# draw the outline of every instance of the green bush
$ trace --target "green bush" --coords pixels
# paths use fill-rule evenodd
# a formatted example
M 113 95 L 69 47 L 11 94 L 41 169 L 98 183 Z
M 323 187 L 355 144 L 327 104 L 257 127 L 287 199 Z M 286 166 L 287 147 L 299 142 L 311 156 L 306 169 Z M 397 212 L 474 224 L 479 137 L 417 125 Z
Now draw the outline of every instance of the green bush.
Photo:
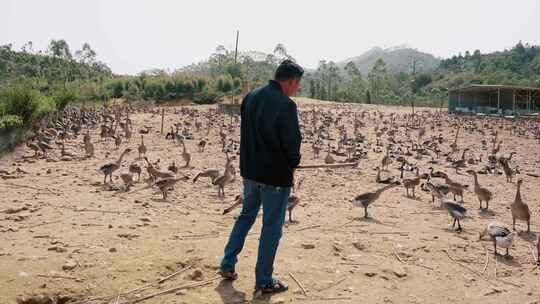
M 24 124 L 35 122 L 43 117 L 47 114 L 55 110 L 55 104 L 53 99 L 45 96 L 35 90 L 20 86 L 17 86 L 6 89 L 1 95 L 0 100 L 0 112 L 3 115 L 14 115 L 18 116 L 22 119 Z
M 23 122 L 22 118 L 16 115 L 3 115 L 5 116 L 0 116 L 0 130 L 6 130 L 14 128 L 23 126 Z
M 194 103 L 199 104 L 212 104 L 216 103 L 220 95 L 215 92 L 205 91 L 202 92 L 194 94 L 193 99 Z
M 74 102 L 78 99 L 78 94 L 76 90 L 71 88 L 62 88 L 56 91 L 55 91 L 53 95 L 53 99 L 58 110 L 63 110 L 69 103 Z

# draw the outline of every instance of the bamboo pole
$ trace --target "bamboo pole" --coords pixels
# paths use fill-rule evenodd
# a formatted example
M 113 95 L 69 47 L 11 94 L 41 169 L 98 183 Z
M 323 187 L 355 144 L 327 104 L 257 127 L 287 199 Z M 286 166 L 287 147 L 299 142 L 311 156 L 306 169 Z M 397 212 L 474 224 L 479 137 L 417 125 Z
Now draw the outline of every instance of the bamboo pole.
M 351 167 L 353 168 L 357 166 L 358 164 L 358 162 L 350 162 L 352 163 L 348 163 L 328 164 L 321 164 L 305 165 L 301 165 L 296 168 L 297 169 L 308 169 L 327 168 L 338 168 Z
M 164 124 L 164 120 L 165 108 L 162 109 L 161 122 L 161 134 L 163 134 Z

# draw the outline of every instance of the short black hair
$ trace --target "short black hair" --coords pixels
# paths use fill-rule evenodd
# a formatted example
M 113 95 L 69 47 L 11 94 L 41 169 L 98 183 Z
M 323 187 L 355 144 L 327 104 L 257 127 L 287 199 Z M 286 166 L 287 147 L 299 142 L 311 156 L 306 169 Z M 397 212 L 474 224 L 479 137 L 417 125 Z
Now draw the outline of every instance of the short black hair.
M 274 79 L 278 81 L 285 81 L 291 79 L 298 79 L 302 77 L 304 73 L 304 69 L 299 65 L 293 61 L 289 59 L 285 59 L 287 60 L 282 61 L 278 67 L 275 72 Z

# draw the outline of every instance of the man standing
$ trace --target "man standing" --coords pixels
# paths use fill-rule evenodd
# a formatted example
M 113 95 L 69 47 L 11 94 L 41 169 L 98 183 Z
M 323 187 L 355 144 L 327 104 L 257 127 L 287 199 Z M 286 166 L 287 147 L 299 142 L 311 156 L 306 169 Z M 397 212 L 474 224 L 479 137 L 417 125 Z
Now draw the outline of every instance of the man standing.
M 219 270 L 224 279 L 235 280 L 238 276 L 235 270 L 238 255 L 244 246 L 245 239 L 255 220 L 262 203 L 263 211 L 263 224 L 259 244 L 257 262 L 255 271 L 256 279 L 255 290 L 264 293 L 276 293 L 288 290 L 288 285 L 272 277 L 274 261 L 282 232 L 288 200 L 293 182 L 294 169 L 300 164 L 300 154 L 301 136 L 299 128 L 297 106 L 290 97 L 298 90 L 304 71 L 299 65 L 288 59 L 280 64 L 275 73 L 274 80 L 270 80 L 268 84 L 251 92 L 243 99 L 241 109 L 240 169 L 244 187 L 242 211 L 235 223 L 224 251 L 224 256 Z

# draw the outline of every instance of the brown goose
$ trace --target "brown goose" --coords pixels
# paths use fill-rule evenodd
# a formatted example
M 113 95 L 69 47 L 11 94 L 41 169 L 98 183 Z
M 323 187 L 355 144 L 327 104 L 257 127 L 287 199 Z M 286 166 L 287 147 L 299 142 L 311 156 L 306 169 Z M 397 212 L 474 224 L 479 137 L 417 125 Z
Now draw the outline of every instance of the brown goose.
M 477 173 L 473 170 L 467 170 L 467 173 L 472 175 L 474 178 L 474 191 L 476 194 L 478 198 L 480 204 L 480 208 L 478 209 L 485 210 L 489 209 L 489 203 L 492 199 L 493 197 L 493 193 L 486 188 L 480 186 L 479 182 L 478 181 Z M 484 209 L 482 207 L 482 201 L 486 201 L 486 208 Z
M 107 176 L 111 177 L 110 178 L 110 182 L 112 183 L 112 176 L 113 172 L 119 169 L 123 158 L 127 153 L 131 152 L 131 148 L 126 148 L 123 152 L 118 159 L 114 162 L 112 162 L 102 165 L 99 169 L 104 175 L 104 183 L 105 185 Z
M 385 186 L 375 191 L 363 193 L 355 197 L 353 202 L 355 205 L 359 205 L 364 208 L 364 218 L 368 218 L 368 214 L 367 210 L 369 205 L 375 202 L 383 192 L 399 185 L 398 183 L 394 183 Z
M 380 167 L 376 167 L 377 172 L 376 179 L 376 183 L 385 184 L 391 184 L 396 182 L 396 178 L 393 176 L 391 177 L 381 178 L 381 169 Z
M 517 230 L 515 228 L 516 219 L 517 220 L 527 221 L 527 232 L 530 232 L 530 220 L 531 214 L 528 205 L 522 201 L 521 192 L 521 186 L 523 181 L 521 178 L 517 183 L 517 188 L 514 202 L 510 205 L 513 223 L 513 230 Z

